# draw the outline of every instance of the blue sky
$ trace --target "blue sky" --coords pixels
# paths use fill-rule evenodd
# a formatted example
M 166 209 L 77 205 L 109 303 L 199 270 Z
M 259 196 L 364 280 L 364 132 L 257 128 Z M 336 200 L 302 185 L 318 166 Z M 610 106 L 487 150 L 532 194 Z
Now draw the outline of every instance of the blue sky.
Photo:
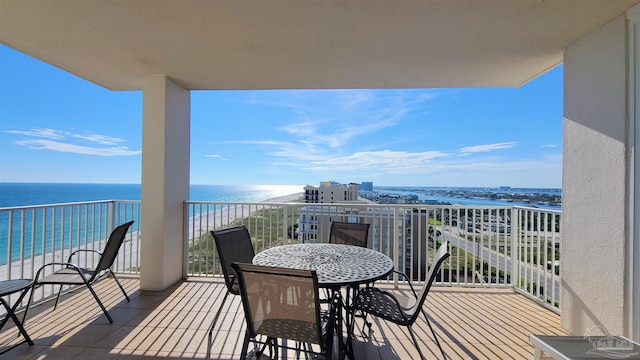
M 316 184 L 324 180 L 335 180 L 343 183 L 373 181 L 375 185 L 438 186 L 496 186 L 559 188 L 561 184 L 562 122 L 562 65 L 518 88 L 351 90 L 193 91 L 191 98 L 191 184 Z M 110 91 L 30 57 L 0 45 L 0 182 L 19 182 L 140 183 L 142 131 L 142 93 Z

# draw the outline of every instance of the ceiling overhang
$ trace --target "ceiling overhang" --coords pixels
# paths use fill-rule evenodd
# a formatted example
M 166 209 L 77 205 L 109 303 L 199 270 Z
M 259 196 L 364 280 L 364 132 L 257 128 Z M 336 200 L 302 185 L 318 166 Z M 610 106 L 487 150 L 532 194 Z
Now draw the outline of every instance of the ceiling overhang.
M 353 88 L 511 87 L 519 86 L 562 62 L 563 48 L 623 13 L 640 0 L 484 0 L 410 1 L 335 0 L 315 1 L 287 0 L 146 0 L 124 1 L 102 0 L 52 0 L 48 1 L 0 0 L 0 42 L 8 46 L 95 83 L 114 90 L 141 90 L 145 75 L 166 75 L 187 89 L 294 89 Z

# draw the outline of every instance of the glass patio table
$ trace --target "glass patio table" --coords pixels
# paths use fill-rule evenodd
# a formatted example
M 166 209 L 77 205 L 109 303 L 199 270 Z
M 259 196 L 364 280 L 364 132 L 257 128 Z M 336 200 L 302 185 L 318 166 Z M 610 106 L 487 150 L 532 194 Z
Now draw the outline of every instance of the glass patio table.
M 367 248 L 348 245 L 320 243 L 321 244 L 296 244 L 279 246 L 267 249 L 257 254 L 253 259 L 253 264 L 261 265 L 317 271 L 318 285 L 338 292 L 342 286 L 355 291 L 360 284 L 370 283 L 388 276 L 393 270 L 393 260 L 381 252 Z M 345 304 L 347 329 L 354 320 L 352 307 L 348 296 Z M 352 338 L 347 330 L 346 353 L 353 359 Z M 338 319 L 340 324 L 342 319 Z

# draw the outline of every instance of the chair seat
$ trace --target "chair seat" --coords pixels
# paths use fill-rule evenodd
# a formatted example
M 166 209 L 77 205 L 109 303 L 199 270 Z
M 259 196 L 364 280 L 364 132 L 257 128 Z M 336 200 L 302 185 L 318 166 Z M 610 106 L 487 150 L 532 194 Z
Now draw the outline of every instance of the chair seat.
M 305 342 L 315 342 L 317 339 L 317 334 L 316 323 L 291 319 L 267 319 L 255 330 L 261 333 L 266 333 L 273 337 L 288 339 L 294 339 Z
M 394 300 L 394 296 L 380 289 L 371 287 L 361 289 L 358 293 L 356 301 L 357 309 L 369 313 L 400 325 L 407 324 L 408 319 L 403 315 L 402 311 L 405 306 L 409 306 L 412 301 L 415 306 L 415 299 L 412 299 L 402 296 L 395 295 L 402 308 L 399 308 Z
M 72 268 L 63 268 L 37 281 L 40 284 L 76 284 L 80 285 L 85 284 L 84 280 L 82 278 L 79 274 L 77 270 Z M 80 270 L 87 280 L 89 280 L 94 276 L 95 271 L 91 269 L 80 268 Z
M 411 311 L 414 307 L 417 301 L 418 300 L 414 297 L 410 297 L 399 295 L 395 295 L 395 296 L 399 303 L 402 309 L 407 313 L 412 313 L 412 311 Z

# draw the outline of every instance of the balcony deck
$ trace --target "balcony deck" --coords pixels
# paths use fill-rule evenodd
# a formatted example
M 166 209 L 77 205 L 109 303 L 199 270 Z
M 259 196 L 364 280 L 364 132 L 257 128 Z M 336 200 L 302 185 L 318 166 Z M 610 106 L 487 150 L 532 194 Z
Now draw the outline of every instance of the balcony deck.
M 25 343 L 0 356 L 0 359 L 97 359 L 205 358 L 208 328 L 225 291 L 222 279 L 191 279 L 160 292 L 140 291 L 138 278 L 134 276 L 121 276 L 121 280 L 132 301 L 127 303 L 113 280 L 105 279 L 96 285 L 96 290 L 115 321 L 110 325 L 86 288 L 65 295 L 54 312 L 52 301 L 36 306 L 30 311 L 25 327 L 35 343 L 31 348 Z M 509 289 L 435 287 L 427 299 L 427 306 L 440 340 L 450 359 L 530 359 L 533 355 L 533 349 L 528 340 L 528 334 L 567 334 L 561 329 L 559 316 Z M 355 345 L 356 359 L 400 359 L 419 358 L 407 330 L 374 318 L 371 336 L 365 336 L 356 328 L 357 341 Z M 212 359 L 237 359 L 241 348 L 244 331 L 240 297 L 230 296 L 218 324 L 212 355 Z M 428 358 L 439 358 L 439 352 L 424 321 L 418 321 L 414 328 L 423 341 L 422 348 Z M 0 333 L 0 350 L 19 342 L 16 326 L 10 321 Z

